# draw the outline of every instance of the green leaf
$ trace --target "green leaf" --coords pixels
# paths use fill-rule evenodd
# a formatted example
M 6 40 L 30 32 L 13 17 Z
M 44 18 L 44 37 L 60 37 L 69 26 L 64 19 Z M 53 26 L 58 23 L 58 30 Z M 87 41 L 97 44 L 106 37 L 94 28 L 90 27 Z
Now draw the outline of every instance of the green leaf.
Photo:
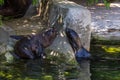
M 0 0 L 0 5 L 4 4 L 4 0 Z
M 95 3 L 98 3 L 98 0 L 95 0 Z
M 33 0 L 32 4 L 35 5 L 38 3 L 38 0 Z

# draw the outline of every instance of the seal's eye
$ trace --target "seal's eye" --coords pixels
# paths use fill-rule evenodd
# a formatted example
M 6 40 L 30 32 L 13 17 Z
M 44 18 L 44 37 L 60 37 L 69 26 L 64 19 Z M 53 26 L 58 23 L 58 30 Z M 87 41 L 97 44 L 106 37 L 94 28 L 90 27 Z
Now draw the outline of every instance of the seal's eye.
M 51 28 L 50 33 L 54 33 L 54 30 L 52 29 Z
M 48 30 L 46 33 L 47 36 L 48 34 L 48 36 L 52 34 L 53 33 L 52 30 Z

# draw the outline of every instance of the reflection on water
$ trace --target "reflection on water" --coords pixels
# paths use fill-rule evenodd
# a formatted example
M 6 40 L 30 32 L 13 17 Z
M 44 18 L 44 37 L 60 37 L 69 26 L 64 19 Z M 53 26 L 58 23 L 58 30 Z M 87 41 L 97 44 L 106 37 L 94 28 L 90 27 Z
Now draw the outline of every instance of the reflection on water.
M 12 63 L 7 63 L 5 58 L 4 56 L 0 56 L 0 80 L 69 80 L 77 78 L 77 75 L 75 74 L 78 74 L 77 69 L 74 67 L 66 69 L 64 69 L 64 67 L 60 64 L 61 62 L 56 59 L 57 58 L 53 59 L 47 58 L 44 60 L 39 59 L 31 60 L 14 60 L 14 62 Z

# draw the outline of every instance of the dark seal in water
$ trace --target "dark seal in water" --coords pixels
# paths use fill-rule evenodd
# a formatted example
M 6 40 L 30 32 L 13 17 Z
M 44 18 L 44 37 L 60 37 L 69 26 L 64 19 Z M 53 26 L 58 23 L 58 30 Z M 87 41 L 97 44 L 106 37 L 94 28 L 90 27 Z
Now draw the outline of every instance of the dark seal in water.
M 52 43 L 56 37 L 57 33 L 55 29 L 54 28 L 50 28 L 42 32 L 35 35 L 31 35 L 21 36 L 14 36 L 14 35 L 9 37 L 12 37 L 10 38 L 18 39 L 18 40 L 15 45 L 14 48 L 15 53 L 19 58 L 26 59 L 34 59 L 39 57 L 43 58 L 45 56 L 44 49 L 52 44 Z
M 82 45 L 80 41 L 80 39 L 77 33 L 73 30 L 69 28 L 66 28 L 65 30 L 68 40 L 70 44 L 73 49 L 74 53 L 75 51 L 75 56 L 78 63 L 82 62 L 80 61 L 86 59 L 90 59 L 91 55 L 90 54 Z

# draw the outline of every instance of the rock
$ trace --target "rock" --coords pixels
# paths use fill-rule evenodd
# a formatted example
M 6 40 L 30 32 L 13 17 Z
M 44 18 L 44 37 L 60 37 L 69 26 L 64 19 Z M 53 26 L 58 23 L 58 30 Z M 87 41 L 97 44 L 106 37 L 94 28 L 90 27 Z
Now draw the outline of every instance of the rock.
M 6 48 L 7 51 L 13 51 L 14 50 L 13 46 L 9 45 L 7 45 Z
M 5 57 L 6 57 L 6 61 L 9 63 L 12 63 L 14 61 L 14 57 L 13 56 L 10 52 L 6 52 Z
M 91 11 L 92 17 L 92 24 L 91 22 L 92 26 L 92 37 L 97 39 L 104 40 L 120 40 L 120 15 L 119 17 L 120 13 L 119 15 L 120 11 L 119 6 L 117 6 L 119 3 L 112 4 L 111 5 L 111 6 L 109 10 L 108 10 L 104 7 L 92 7 L 88 9 Z M 112 7 L 113 4 L 114 4 L 114 6 Z M 115 4 L 116 4 L 116 5 L 115 7 Z
M 84 47 L 88 50 L 89 50 L 90 45 L 91 29 L 91 16 L 89 11 L 85 8 L 84 7 L 74 3 L 75 2 L 65 1 L 61 1 L 63 2 L 54 3 L 50 11 L 51 11 L 50 14 L 49 18 L 50 24 L 51 26 L 55 26 L 55 27 L 60 29 L 61 28 L 65 29 L 63 28 L 67 27 L 70 28 L 76 31 L 79 35 L 82 43 Z M 56 22 L 60 19 L 61 22 Z
M 0 27 L 0 55 L 6 52 L 6 46 L 9 40 L 9 33 L 2 27 Z
M 5 53 L 13 50 L 13 45 L 12 47 L 10 43 L 12 42 L 12 41 L 9 36 L 10 35 L 14 34 L 14 32 L 11 28 L 4 25 L 1 27 L 0 28 L 0 55 L 5 54 Z
M 5 3 L 1 5 L 3 6 L 0 7 L 1 8 L 0 11 L 0 15 L 2 15 L 4 19 L 4 17 L 10 17 L 11 16 L 13 18 L 18 18 L 23 17 L 30 4 L 32 3 L 32 0 L 16 0 L 18 1 L 14 0 L 6 0 L 3 2 Z
M 0 44 L 0 55 L 4 54 L 6 51 L 6 44 L 2 43 L 4 44 Z
M 37 14 L 37 11 L 36 6 L 34 6 L 31 4 L 25 14 L 24 17 L 27 18 L 31 17 Z
M 4 28 L 0 27 L 0 43 L 8 43 L 9 38 L 9 34 Z
M 51 26 L 55 26 L 57 28 L 61 29 L 61 31 L 60 32 L 60 34 L 56 40 L 55 40 L 53 45 L 50 48 L 56 51 L 57 51 L 67 54 L 65 53 L 70 53 L 74 52 L 71 50 L 73 49 L 66 46 L 70 46 L 71 47 L 67 41 L 66 36 L 65 38 L 65 33 L 63 32 L 61 32 L 62 31 L 64 31 L 64 28 L 67 27 L 71 28 L 76 31 L 79 35 L 82 43 L 85 48 L 89 50 L 90 44 L 90 35 L 91 37 L 90 33 L 91 35 L 90 23 L 91 19 L 90 18 L 90 13 L 87 9 L 82 6 L 76 4 L 72 2 L 66 1 L 61 1 L 63 2 L 59 2 L 53 3 L 53 4 L 50 11 L 49 18 L 50 24 Z M 60 21 L 57 19 L 62 19 L 61 22 L 57 22 Z M 59 46 L 59 48 L 55 47 L 58 46 Z
M 62 58 L 66 63 L 71 64 L 70 62 L 72 62 L 73 60 L 74 66 L 79 66 L 74 62 L 76 61 L 74 57 L 75 57 L 72 49 L 66 37 L 66 35 L 64 31 L 64 30 L 66 27 L 70 28 L 74 30 L 78 33 L 81 40 L 83 46 L 88 50 L 89 50 L 90 46 L 91 29 L 91 16 L 89 10 L 88 10 L 82 6 L 79 5 L 74 3 L 75 2 L 65 1 L 58 1 L 58 2 L 55 0 L 57 2 L 53 2 L 53 3 L 50 8 L 49 19 L 48 21 L 51 21 L 49 22 L 50 26 L 52 26 L 56 27 L 59 31 L 60 32 L 58 36 L 53 43 L 49 48 L 50 50 L 54 50 L 49 54 L 57 55 L 63 54 L 66 59 Z M 81 70 L 80 69 L 80 74 L 78 74 L 79 78 L 78 80 L 90 80 L 89 61 L 82 61 L 84 62 L 79 65 L 81 66 L 80 68 Z M 58 52 L 55 54 L 54 51 Z M 82 76 L 83 75 L 85 76 Z
M 90 77 L 91 75 L 90 70 L 90 66 L 89 61 L 84 60 L 81 62 L 81 66 L 79 67 L 81 67 L 80 71 L 81 73 L 79 75 L 79 79 L 82 80 L 91 80 Z
M 71 62 L 74 58 L 75 60 L 74 55 L 74 53 L 68 41 L 67 40 L 66 35 L 63 29 L 59 32 L 59 34 L 56 38 L 53 43 L 49 48 L 50 49 L 54 51 L 58 52 L 58 54 L 64 55 L 66 60 L 65 59 L 66 63 L 67 63 Z

